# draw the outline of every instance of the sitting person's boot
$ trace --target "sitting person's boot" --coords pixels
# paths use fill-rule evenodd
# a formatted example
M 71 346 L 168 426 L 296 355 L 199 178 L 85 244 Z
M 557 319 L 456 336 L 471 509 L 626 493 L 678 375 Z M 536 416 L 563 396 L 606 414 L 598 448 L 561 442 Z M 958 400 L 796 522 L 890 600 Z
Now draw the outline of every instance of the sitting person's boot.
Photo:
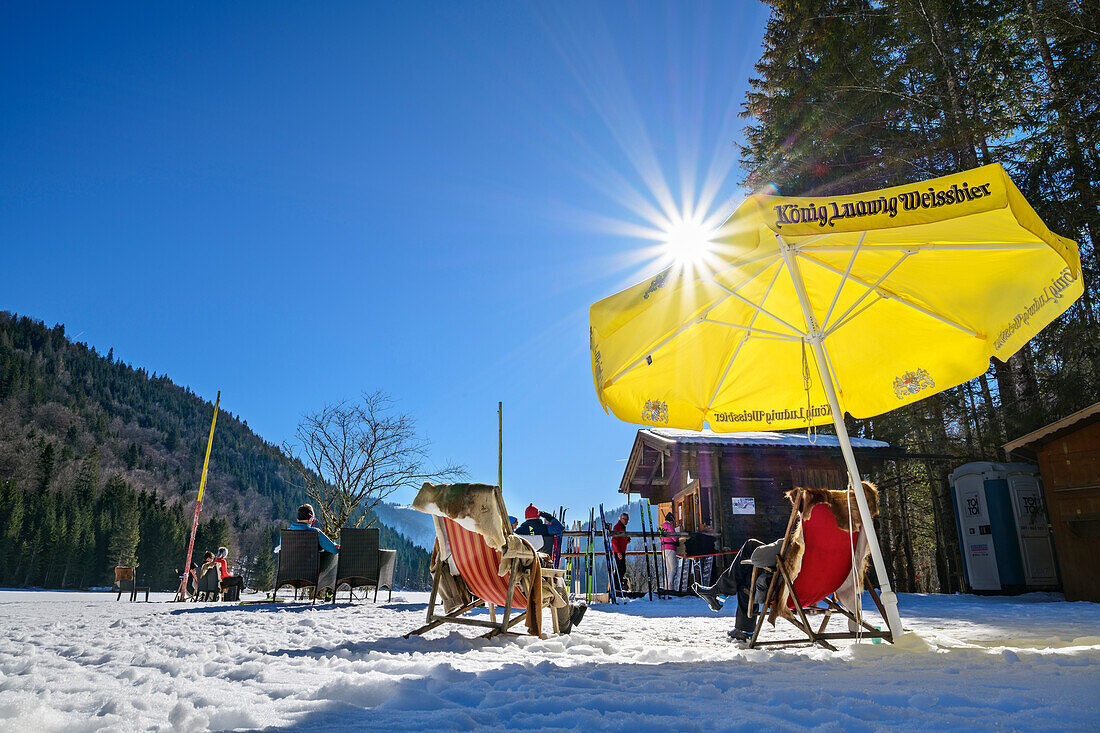
M 735 627 L 726 633 L 731 642 L 746 643 L 750 641 L 752 634 L 741 630 Z
M 583 602 L 578 602 L 573 608 L 570 615 L 570 629 L 575 628 L 580 622 L 587 610 L 587 605 Z
M 697 583 L 693 583 L 691 587 L 693 592 L 706 601 L 708 605 L 713 611 L 718 612 L 722 610 L 722 602 L 712 588 L 708 588 L 701 586 Z

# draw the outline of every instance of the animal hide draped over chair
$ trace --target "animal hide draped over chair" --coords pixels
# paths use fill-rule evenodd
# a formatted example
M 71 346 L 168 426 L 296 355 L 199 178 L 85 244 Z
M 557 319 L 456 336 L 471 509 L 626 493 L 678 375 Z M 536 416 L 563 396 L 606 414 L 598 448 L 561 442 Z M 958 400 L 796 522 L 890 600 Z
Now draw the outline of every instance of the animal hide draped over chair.
M 501 549 L 505 543 L 505 533 L 495 495 L 496 486 L 480 484 L 460 484 L 436 485 L 425 482 L 412 503 L 413 508 L 425 513 L 449 518 L 464 528 L 482 535 L 488 545 L 494 549 Z
M 528 633 L 541 637 L 543 605 L 561 609 L 568 604 L 568 592 L 561 577 L 542 577 L 542 558 L 532 545 L 512 532 L 507 522 L 507 514 L 497 486 L 480 484 L 435 485 L 425 482 L 412 503 L 413 508 L 432 515 L 436 527 L 437 539 L 432 558 L 433 575 L 444 563 L 446 572 L 440 574 L 439 596 L 447 613 L 468 603 L 471 597 L 470 591 L 454 564 L 451 547 L 446 546 L 447 534 L 440 518 L 446 518 L 467 530 L 478 534 L 489 548 L 500 553 L 500 559 L 495 571 L 502 578 L 514 575 L 521 595 L 527 599 L 525 620 Z
M 784 566 L 793 584 L 801 570 L 804 547 L 802 539 L 802 522 L 808 519 L 816 506 L 823 504 L 827 506 L 836 520 L 838 527 L 847 532 L 861 531 L 862 524 L 854 493 L 850 490 L 839 490 L 803 488 L 786 492 L 786 496 L 793 504 L 798 491 L 804 492 L 805 498 L 800 516 L 801 520 L 792 534 L 790 543 L 785 553 Z M 864 533 L 860 532 L 859 538 L 854 547 L 856 561 L 846 581 L 837 592 L 837 601 L 846 608 L 855 610 L 869 558 L 869 548 Z M 878 490 L 874 484 L 864 480 L 863 487 L 872 518 L 878 514 Z M 780 591 L 778 611 L 784 617 L 792 618 L 788 605 L 789 592 L 784 584 Z

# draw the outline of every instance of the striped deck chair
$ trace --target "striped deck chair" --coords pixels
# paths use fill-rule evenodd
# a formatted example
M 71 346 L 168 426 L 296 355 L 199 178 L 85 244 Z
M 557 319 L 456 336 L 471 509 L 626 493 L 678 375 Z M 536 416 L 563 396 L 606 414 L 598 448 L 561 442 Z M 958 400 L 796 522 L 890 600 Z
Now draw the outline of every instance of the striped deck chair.
M 760 568 L 753 568 L 748 607 L 750 617 L 756 616 L 754 632 L 749 641 L 749 647 L 811 643 L 836 651 L 830 640 L 865 638 L 892 640 L 890 631 L 882 631 L 868 623 L 858 612 L 858 594 L 844 606 L 836 599 L 847 583 L 858 589 L 859 578 L 852 571 L 853 556 L 862 558 L 865 553 L 866 542 L 861 542 L 860 532 L 851 533 L 840 527 L 832 511 L 824 503 L 811 506 L 804 490 L 798 489 L 793 498 L 793 507 L 776 565 L 759 611 L 755 594 Z M 777 615 L 782 615 L 806 637 L 760 641 L 761 632 L 766 619 L 774 626 Z M 809 507 L 810 516 L 801 520 L 801 540 L 803 547 L 801 566 L 793 579 L 785 562 L 800 516 Z M 834 613 L 847 617 L 849 631 L 827 633 L 825 629 Z M 874 587 L 866 587 L 883 618 L 887 615 Z M 815 615 L 824 616 L 816 631 L 808 618 Z M 787 613 L 781 613 L 780 604 L 786 605 Z
M 502 550 L 490 547 L 484 534 L 463 527 L 451 517 L 434 514 L 437 537 L 433 557 L 433 583 L 425 625 L 406 634 L 405 638 L 423 633 L 446 623 L 487 628 L 486 639 L 507 632 L 522 621 L 527 621 L 528 631 L 541 628 L 541 618 L 533 624 L 528 617 L 529 601 L 519 581 L 522 576 L 529 574 L 535 557 L 532 547 L 525 545 L 532 555 L 513 558 L 513 570 L 502 577 L 498 572 L 503 556 Z M 539 576 L 543 585 L 539 614 L 543 608 L 550 607 L 553 630 L 557 633 L 568 633 L 571 607 L 567 602 L 555 608 L 553 594 L 558 594 L 559 601 L 568 597 L 564 584 L 564 571 L 540 566 Z M 436 613 L 441 583 L 458 579 L 469 595 L 457 607 L 441 615 Z M 512 533 L 499 488 L 473 484 L 472 488 L 492 489 L 495 494 L 505 538 L 513 545 L 522 539 Z M 489 608 L 489 619 L 468 618 L 464 615 L 482 606 Z M 504 610 L 498 621 L 497 609 L 499 605 Z

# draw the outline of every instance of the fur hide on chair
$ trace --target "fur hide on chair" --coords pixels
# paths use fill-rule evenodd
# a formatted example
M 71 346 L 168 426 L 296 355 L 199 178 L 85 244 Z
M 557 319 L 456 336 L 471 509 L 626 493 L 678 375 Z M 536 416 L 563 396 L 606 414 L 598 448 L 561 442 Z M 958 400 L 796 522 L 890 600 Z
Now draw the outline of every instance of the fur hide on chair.
M 854 493 L 850 490 L 837 490 L 810 488 L 802 488 L 786 492 L 786 496 L 793 504 L 799 490 L 805 492 L 805 499 L 800 517 L 802 521 L 808 519 L 814 507 L 820 504 L 827 504 L 842 531 L 862 530 L 862 523 Z M 846 602 L 840 602 L 847 608 L 849 603 L 858 603 L 858 595 L 869 558 L 869 547 L 862 532 L 855 548 L 859 572 L 851 574 L 842 587 Z M 802 525 L 801 520 L 792 533 L 791 539 L 785 554 L 784 566 L 793 584 L 801 569 L 804 546 L 802 539 Z M 878 514 L 878 488 L 870 482 L 862 481 L 865 495 L 872 518 Z M 789 594 L 785 585 L 781 585 L 778 609 L 780 615 L 794 618 L 787 606 Z
M 425 482 L 412 503 L 413 508 L 428 514 L 447 517 L 467 530 L 480 534 L 491 548 L 499 550 L 506 544 L 505 536 L 502 524 L 501 513 L 495 494 L 497 487 L 483 484 L 462 484 L 436 485 Z

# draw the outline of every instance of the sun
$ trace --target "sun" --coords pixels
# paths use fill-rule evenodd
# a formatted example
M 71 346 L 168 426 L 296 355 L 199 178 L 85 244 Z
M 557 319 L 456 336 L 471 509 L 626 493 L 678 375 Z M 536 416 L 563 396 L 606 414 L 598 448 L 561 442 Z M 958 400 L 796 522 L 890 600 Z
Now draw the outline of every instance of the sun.
M 712 251 L 712 240 L 715 235 L 713 230 L 701 223 L 691 219 L 686 219 L 675 222 L 671 222 L 664 232 L 664 254 L 672 258 L 675 263 L 681 265 L 700 265 Z

